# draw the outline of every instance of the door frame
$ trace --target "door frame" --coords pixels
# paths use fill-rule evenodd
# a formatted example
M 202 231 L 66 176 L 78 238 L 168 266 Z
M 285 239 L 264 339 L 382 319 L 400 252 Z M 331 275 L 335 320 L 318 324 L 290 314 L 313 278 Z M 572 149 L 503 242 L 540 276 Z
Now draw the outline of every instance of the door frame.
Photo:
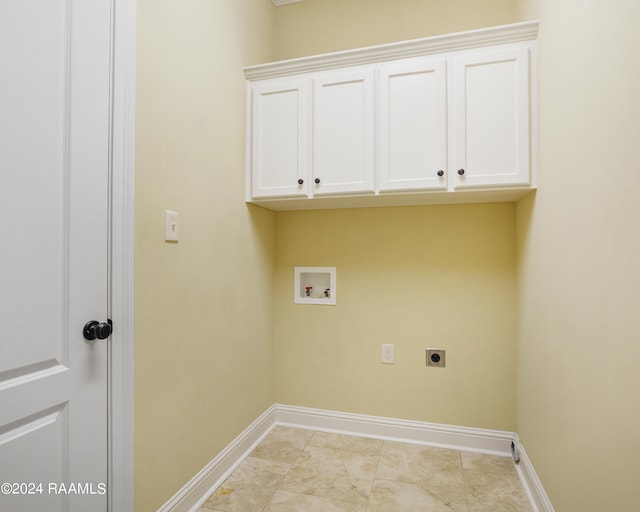
M 136 0 L 113 0 L 112 94 L 111 161 L 111 290 L 110 318 L 114 318 L 114 332 L 109 342 L 108 357 L 109 364 L 108 381 L 108 512 L 133 512 L 134 508 L 133 387 L 134 360 L 133 356 L 134 330 L 133 305 L 134 281 L 133 277 L 134 259 L 134 175 L 135 119 L 136 23 Z

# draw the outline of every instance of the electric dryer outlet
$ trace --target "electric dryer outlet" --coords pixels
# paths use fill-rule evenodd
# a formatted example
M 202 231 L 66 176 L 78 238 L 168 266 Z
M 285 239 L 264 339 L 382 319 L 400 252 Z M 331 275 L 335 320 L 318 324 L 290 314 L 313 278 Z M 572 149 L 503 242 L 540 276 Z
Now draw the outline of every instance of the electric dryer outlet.
M 426 366 L 429 367 L 445 368 L 446 364 L 446 350 L 439 348 L 426 348 Z

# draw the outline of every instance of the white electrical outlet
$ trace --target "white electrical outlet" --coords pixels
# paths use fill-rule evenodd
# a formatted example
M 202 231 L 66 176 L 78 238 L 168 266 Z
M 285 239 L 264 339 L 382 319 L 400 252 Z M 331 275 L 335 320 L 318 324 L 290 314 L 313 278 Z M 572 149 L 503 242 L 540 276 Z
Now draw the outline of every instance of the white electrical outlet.
M 394 364 L 394 344 L 382 344 L 381 351 L 381 362 L 384 364 Z

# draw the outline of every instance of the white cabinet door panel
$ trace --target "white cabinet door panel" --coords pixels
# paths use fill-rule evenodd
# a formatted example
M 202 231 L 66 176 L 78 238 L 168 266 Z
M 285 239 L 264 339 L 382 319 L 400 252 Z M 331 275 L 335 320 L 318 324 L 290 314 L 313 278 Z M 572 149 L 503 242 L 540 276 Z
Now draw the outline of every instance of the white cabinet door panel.
M 455 163 L 451 175 L 454 180 L 454 188 L 526 185 L 530 184 L 530 119 L 529 86 L 529 48 L 517 48 L 499 51 L 478 52 L 456 58 L 454 62 L 455 93 L 454 97 L 455 119 Z
M 445 60 L 423 59 L 413 59 L 394 63 L 383 64 L 380 72 L 378 162 L 379 191 L 427 189 L 447 189 L 447 99 L 446 64 Z
M 314 108 L 313 135 L 314 145 L 313 172 L 314 182 L 312 186 L 314 195 L 368 192 L 374 192 L 374 106 L 373 69 L 336 74 L 315 78 L 314 83 Z
M 303 80 L 267 85 L 258 85 L 253 88 L 252 95 L 252 193 L 253 197 L 306 196 L 308 188 L 307 171 L 308 102 L 307 97 L 307 82 Z

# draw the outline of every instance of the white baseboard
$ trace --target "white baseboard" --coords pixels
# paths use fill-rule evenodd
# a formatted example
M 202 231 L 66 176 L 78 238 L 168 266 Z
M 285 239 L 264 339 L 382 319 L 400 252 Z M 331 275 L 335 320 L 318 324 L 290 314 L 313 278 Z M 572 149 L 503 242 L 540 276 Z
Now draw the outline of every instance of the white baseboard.
M 443 447 L 467 451 L 472 451 L 511 457 L 511 442 L 517 443 L 520 450 L 520 463 L 516 467 L 535 512 L 554 512 L 553 508 L 517 435 L 511 432 L 437 424 L 300 407 L 275 404 L 268 409 L 194 477 L 173 497 L 160 508 L 157 512 L 196 512 L 206 499 L 251 452 L 273 427 L 278 425 L 298 427 L 314 430 Z
M 224 449 L 156 512 L 195 512 L 206 500 L 210 494 L 214 492 L 267 434 L 275 424 L 275 408 L 271 406 Z
M 535 512 L 555 512 L 553 507 L 544 489 L 522 444 L 517 439 L 520 453 L 520 462 L 516 465 L 516 469 Z
M 277 424 L 303 427 L 314 430 L 327 431 L 382 439 L 431 445 L 469 451 L 474 451 L 504 456 L 511 456 L 511 442 L 516 438 L 515 433 L 475 428 L 467 428 L 447 425 L 373 416 L 275 404 L 275 415 Z

